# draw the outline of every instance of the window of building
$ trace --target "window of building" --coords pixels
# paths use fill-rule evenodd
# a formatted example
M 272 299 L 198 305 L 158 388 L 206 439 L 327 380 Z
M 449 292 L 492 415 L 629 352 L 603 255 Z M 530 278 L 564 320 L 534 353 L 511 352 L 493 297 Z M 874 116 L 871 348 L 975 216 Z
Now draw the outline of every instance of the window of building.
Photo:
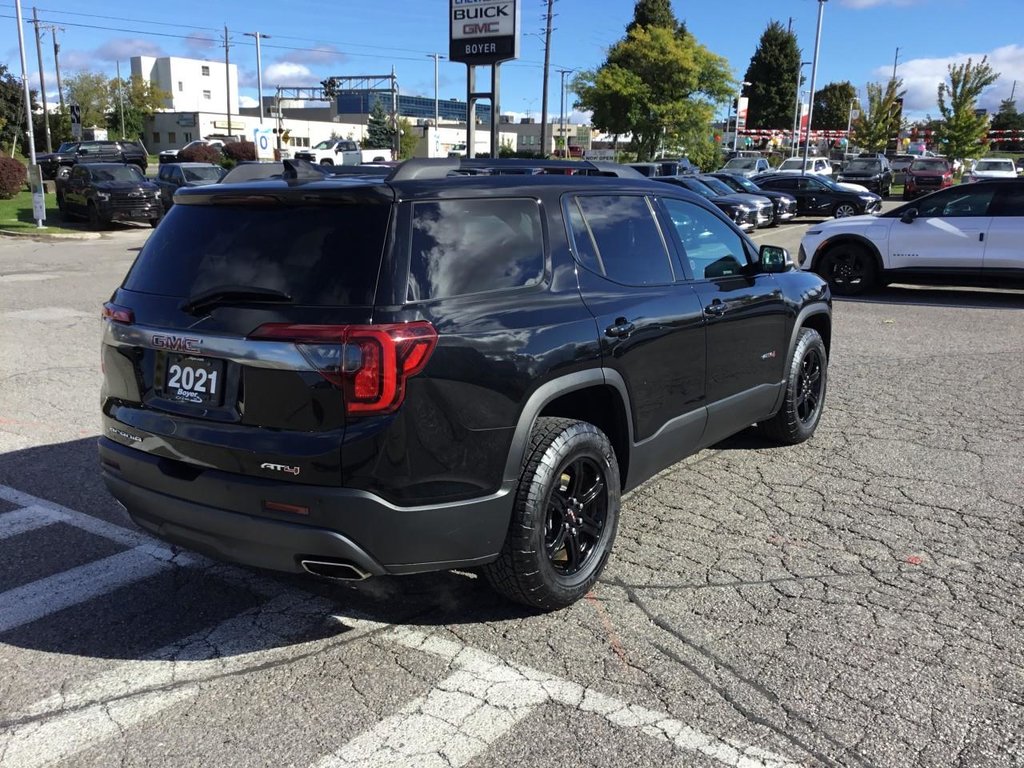
M 168 132 L 168 143 L 174 144 L 177 140 L 176 137 L 176 132 Z
M 209 90 L 203 90 L 202 95 L 203 93 L 203 97 L 205 100 L 209 100 L 212 98 L 211 95 L 211 91 Z
M 203 65 L 201 68 L 201 74 L 204 76 L 209 76 L 210 74 L 210 70 L 209 66 Z
M 183 137 L 184 135 L 183 141 L 186 143 L 191 142 L 193 139 L 192 134 L 189 132 L 184 132 Z
M 153 142 L 155 143 L 159 143 L 160 141 L 160 133 L 155 131 L 153 133 Z
M 183 91 L 183 83 L 182 81 L 178 81 L 178 91 L 181 92 Z

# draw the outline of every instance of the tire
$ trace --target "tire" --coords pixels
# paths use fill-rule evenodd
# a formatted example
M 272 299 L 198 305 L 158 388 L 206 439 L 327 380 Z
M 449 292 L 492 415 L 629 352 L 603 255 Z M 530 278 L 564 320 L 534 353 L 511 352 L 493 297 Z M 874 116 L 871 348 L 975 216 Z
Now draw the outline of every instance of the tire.
M 320 166 L 332 166 L 335 164 L 329 159 L 324 159 L 319 161 Z
M 782 406 L 777 414 L 771 419 L 758 425 L 760 430 L 767 436 L 781 443 L 792 445 L 805 441 L 813 436 L 822 415 L 827 387 L 827 353 L 821 336 L 812 328 L 802 328 L 799 332 L 793 354 L 788 366 L 785 395 Z
M 516 493 L 509 531 L 498 559 L 483 567 L 484 575 L 495 590 L 510 600 L 544 611 L 555 610 L 569 605 L 583 597 L 597 580 L 610 554 L 617 530 L 620 498 L 620 477 L 615 453 L 606 435 L 592 424 L 568 419 L 540 417 L 534 426 Z
M 836 205 L 833 211 L 833 216 L 836 218 L 842 218 L 857 215 L 858 211 L 855 205 L 851 203 L 841 202 Z
M 827 251 L 823 256 L 816 270 L 828 283 L 833 293 L 840 296 L 857 296 L 875 288 L 878 280 L 877 267 L 874 257 L 864 247 L 853 244 L 838 244 Z
M 57 170 L 55 175 L 55 179 L 66 179 L 70 176 L 71 168 L 68 166 L 59 166 Z

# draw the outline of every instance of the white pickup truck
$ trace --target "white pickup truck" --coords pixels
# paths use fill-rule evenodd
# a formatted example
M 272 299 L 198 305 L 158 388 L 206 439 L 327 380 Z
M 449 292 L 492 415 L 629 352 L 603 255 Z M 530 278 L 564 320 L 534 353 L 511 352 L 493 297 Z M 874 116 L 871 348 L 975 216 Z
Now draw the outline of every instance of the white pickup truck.
M 311 148 L 302 148 L 295 150 L 294 155 L 295 159 L 304 159 L 315 164 L 328 165 L 356 165 L 377 160 L 390 160 L 392 155 L 391 150 L 377 149 L 360 149 L 358 143 L 349 139 L 341 139 L 333 138 L 322 141 Z

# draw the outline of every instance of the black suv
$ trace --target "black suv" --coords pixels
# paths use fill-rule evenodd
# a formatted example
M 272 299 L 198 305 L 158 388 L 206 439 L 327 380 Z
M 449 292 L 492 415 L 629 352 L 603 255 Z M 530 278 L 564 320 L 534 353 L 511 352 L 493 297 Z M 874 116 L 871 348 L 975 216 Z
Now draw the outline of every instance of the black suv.
M 888 159 L 881 155 L 861 155 L 850 160 L 836 177 L 836 181 L 840 183 L 856 183 L 883 197 L 889 196 L 893 180 L 893 174 Z
M 39 155 L 37 161 L 45 179 L 54 179 L 67 176 L 72 166 L 80 162 L 111 162 L 134 164 L 144 173 L 148 166 L 148 156 L 143 147 L 136 143 L 125 141 L 98 141 L 64 142 L 54 153 Z
M 144 177 L 136 166 L 119 163 L 88 163 L 74 166 L 67 178 L 58 181 L 57 202 L 62 218 L 78 217 L 86 219 L 93 229 L 103 229 L 115 221 L 146 221 L 153 227 L 157 226 L 163 215 L 164 210 L 159 187 Z
M 811 437 L 823 411 L 831 330 L 831 296 L 820 276 L 794 270 L 784 249 L 754 245 L 714 205 L 682 189 L 642 179 L 575 175 L 457 175 L 459 159 L 413 160 L 373 175 L 325 177 L 308 164 L 285 161 L 280 178 L 184 189 L 104 309 L 101 463 L 104 482 L 138 524 L 162 538 L 225 559 L 267 568 L 345 579 L 479 566 L 498 592 L 540 610 L 565 606 L 588 592 L 609 556 L 619 521 L 620 494 L 695 451 L 756 423 L 770 436 L 791 444 Z

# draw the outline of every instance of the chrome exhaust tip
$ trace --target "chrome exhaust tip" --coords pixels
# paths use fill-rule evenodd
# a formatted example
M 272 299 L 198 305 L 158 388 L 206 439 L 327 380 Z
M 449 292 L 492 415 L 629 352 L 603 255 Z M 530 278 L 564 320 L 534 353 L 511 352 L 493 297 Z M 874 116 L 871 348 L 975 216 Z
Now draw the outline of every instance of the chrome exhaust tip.
M 301 560 L 300 564 L 305 571 L 312 575 L 336 581 L 361 581 L 369 578 L 371 573 L 360 568 L 351 562 L 343 561 Z

